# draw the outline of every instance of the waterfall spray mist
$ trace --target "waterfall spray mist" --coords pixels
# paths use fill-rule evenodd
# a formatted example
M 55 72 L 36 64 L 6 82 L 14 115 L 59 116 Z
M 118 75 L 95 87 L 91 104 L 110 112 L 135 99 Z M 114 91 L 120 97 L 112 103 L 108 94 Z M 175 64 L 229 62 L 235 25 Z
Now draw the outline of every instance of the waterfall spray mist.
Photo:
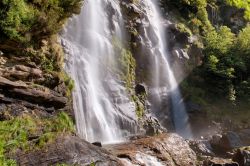
M 157 2 L 153 0 L 143 0 L 142 3 L 147 7 L 146 13 L 150 26 L 146 30 L 146 35 L 150 41 L 150 45 L 152 53 L 151 54 L 153 57 L 153 71 L 154 71 L 152 79 L 154 90 L 159 94 L 164 93 L 165 89 L 167 89 L 169 95 L 171 100 L 172 108 L 173 119 L 176 132 L 182 136 L 186 138 L 191 138 L 192 134 L 189 123 L 187 114 L 178 85 L 173 72 L 170 66 L 169 61 L 169 55 L 167 43 L 167 36 L 166 31 L 167 27 L 167 23 L 162 17 L 160 8 L 158 8 Z M 161 100 L 165 100 L 161 96 L 157 97 Z M 167 88 L 162 87 L 167 86 Z

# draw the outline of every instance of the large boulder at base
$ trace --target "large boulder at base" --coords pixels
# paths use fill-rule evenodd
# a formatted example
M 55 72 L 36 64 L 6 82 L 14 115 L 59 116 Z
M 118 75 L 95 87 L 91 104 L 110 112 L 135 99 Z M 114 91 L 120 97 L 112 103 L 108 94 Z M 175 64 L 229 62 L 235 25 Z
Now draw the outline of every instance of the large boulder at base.
M 230 150 L 241 147 L 242 146 L 242 142 L 238 134 L 230 131 L 222 135 L 217 135 L 213 136 L 210 142 L 213 149 L 217 151 L 224 152 L 230 151 Z
M 23 166 L 49 166 L 56 165 L 61 163 L 71 165 L 76 165 L 83 166 L 92 164 L 96 166 L 118 166 L 122 165 L 118 158 L 113 156 L 105 150 L 83 140 L 78 137 L 74 136 L 61 136 L 53 143 L 45 147 L 41 150 L 35 150 L 31 152 L 23 153 L 18 153 L 16 158 L 18 165 Z
M 153 137 L 140 138 L 136 140 L 132 140 L 131 142 L 124 143 L 113 145 L 109 145 L 104 147 L 123 161 L 124 165 L 128 166 L 132 165 L 137 165 L 154 166 L 158 165 L 169 166 L 192 166 L 196 165 L 196 155 L 185 140 L 181 137 L 176 134 L 164 134 Z

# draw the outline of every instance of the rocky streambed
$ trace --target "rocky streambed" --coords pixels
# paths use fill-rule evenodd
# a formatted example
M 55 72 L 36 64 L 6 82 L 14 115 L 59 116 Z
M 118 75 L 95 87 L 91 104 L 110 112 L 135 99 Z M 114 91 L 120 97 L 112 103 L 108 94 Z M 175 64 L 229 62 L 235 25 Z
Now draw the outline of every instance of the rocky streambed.
M 40 166 L 55 165 L 59 163 L 73 165 L 84 165 L 117 166 L 196 166 L 241 166 L 249 166 L 249 159 L 250 149 L 246 147 L 239 147 L 234 150 L 232 146 L 230 150 L 226 150 L 219 146 L 223 145 L 220 139 L 216 139 L 219 141 L 217 145 L 215 143 L 215 137 L 210 140 L 198 140 L 192 141 L 185 140 L 176 134 L 169 133 L 151 137 L 143 136 L 135 136 L 126 142 L 108 145 L 101 145 L 101 143 L 96 143 L 92 144 L 85 141 L 76 136 L 72 135 L 61 136 L 54 142 L 45 147 L 41 150 L 37 150 L 26 153 L 19 153 L 16 158 L 20 166 L 21 165 L 42 165 Z M 215 148 L 221 148 L 222 151 L 218 152 Z

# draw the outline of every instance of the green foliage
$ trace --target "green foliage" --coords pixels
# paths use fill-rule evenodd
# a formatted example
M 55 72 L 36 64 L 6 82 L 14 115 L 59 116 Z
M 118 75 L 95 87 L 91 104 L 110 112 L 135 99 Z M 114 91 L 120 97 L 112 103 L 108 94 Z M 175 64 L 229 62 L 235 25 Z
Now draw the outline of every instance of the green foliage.
M 242 30 L 240 32 L 237 39 L 237 44 L 236 42 L 238 50 L 238 51 L 242 51 L 240 52 L 244 55 L 242 56 L 248 56 L 246 55 L 250 53 L 250 25 L 249 25 Z
M 89 165 L 91 166 L 95 166 L 97 165 L 93 162 Z
M 121 65 L 121 73 L 122 77 L 125 81 L 126 83 L 126 87 L 128 88 L 132 88 L 135 81 L 135 70 L 136 64 L 135 60 L 132 55 L 132 54 L 129 50 L 123 49 L 121 51 L 120 63 Z
M 66 96 L 69 97 L 71 96 L 73 89 L 74 91 L 75 85 L 74 80 L 66 73 L 63 71 L 59 73 L 59 77 L 61 81 L 63 81 L 66 87 Z
M 172 5 L 179 10 L 179 14 L 180 14 L 182 18 L 178 20 L 178 22 L 180 21 L 188 27 L 192 32 L 193 33 L 197 35 L 202 35 L 213 28 L 209 20 L 208 21 L 208 16 L 206 8 L 208 3 L 207 0 L 177 0 L 173 1 L 169 0 L 165 0 L 167 4 L 167 6 Z
M 145 106 L 146 94 L 142 94 L 144 95 L 138 95 L 140 96 L 134 95 L 132 95 L 132 99 L 134 102 L 136 106 L 136 114 L 139 119 L 142 118 L 145 112 Z
M 194 103 L 202 105 L 206 105 L 206 94 L 203 88 L 199 87 L 197 84 L 198 81 L 200 84 L 200 78 L 190 78 L 193 76 L 190 76 L 190 77 L 183 81 L 180 86 L 181 90 L 182 90 L 183 96 L 188 96 L 188 100 Z
M 22 41 L 25 39 L 25 32 L 28 32 L 31 28 L 31 27 L 35 20 L 35 14 L 36 12 L 34 8 L 28 4 L 27 4 L 25 0 L 3 0 L 0 4 L 0 30 L 2 30 L 5 35 L 12 39 L 18 39 Z
M 57 115 L 56 117 L 44 119 L 31 117 L 32 116 L 25 115 L 6 121 L 1 121 L 0 124 L 0 165 L 4 165 L 9 166 L 15 165 L 15 161 L 6 158 L 4 153 L 15 153 L 16 149 L 27 150 L 31 150 L 35 148 L 41 148 L 46 144 L 54 140 L 58 134 L 63 133 L 70 132 L 74 132 L 74 126 L 72 121 L 67 114 L 62 112 Z M 38 137 L 36 140 L 30 141 L 30 137 L 38 135 Z
M 203 76 L 206 81 L 206 84 L 211 85 L 207 87 L 211 93 L 217 94 L 223 96 L 228 96 L 228 99 L 233 102 L 238 98 L 242 98 L 243 97 L 247 100 L 249 100 L 249 74 L 250 69 L 249 65 L 250 53 L 250 49 L 249 45 L 250 43 L 249 34 L 250 30 L 249 26 L 243 29 L 237 36 L 231 32 L 229 28 L 223 26 L 216 31 L 214 30 L 207 34 L 205 38 L 205 48 L 204 52 L 205 56 L 203 67 L 202 65 Z
M 0 3 L 0 32 L 1 36 L 5 36 L 6 39 L 15 40 L 21 42 L 30 42 L 30 40 L 45 38 L 43 37 L 46 36 L 57 33 L 62 26 L 64 22 L 65 18 L 69 17 L 74 13 L 79 13 L 82 0 L 45 0 L 47 1 L 39 0 L 2 0 Z
M 136 107 L 136 113 L 138 118 L 142 118 L 144 114 L 145 106 L 146 94 L 139 95 L 135 95 L 134 87 L 135 83 L 136 73 L 135 74 L 136 66 L 136 62 L 130 50 L 123 48 L 121 43 L 116 39 L 114 39 L 113 44 L 117 54 L 118 55 L 119 69 L 118 74 L 119 72 L 120 77 L 125 83 L 125 87 L 126 87 L 128 92 L 131 96 L 132 101 L 135 103 Z
M 235 37 L 234 35 L 228 27 L 224 26 L 221 27 L 217 30 L 219 31 L 214 30 L 207 33 L 205 37 L 205 41 L 206 51 L 218 53 L 216 54 L 223 54 L 229 51 L 233 44 Z
M 226 3 L 229 5 L 237 7 L 237 8 L 241 8 L 245 9 L 245 16 L 244 16 L 246 20 L 250 20 L 250 0 L 226 0 Z
M 192 33 L 190 29 L 186 26 L 184 25 L 186 24 L 179 23 L 178 25 L 177 23 L 177 28 L 180 32 L 188 34 L 190 37 L 192 34 Z
M 125 85 L 126 87 L 129 91 L 133 88 L 135 80 L 135 76 L 136 62 L 130 50 L 123 47 L 122 43 L 115 38 L 113 40 L 113 45 L 118 56 L 118 62 L 117 66 L 119 69 L 118 73 L 119 73 L 121 79 L 125 81 Z

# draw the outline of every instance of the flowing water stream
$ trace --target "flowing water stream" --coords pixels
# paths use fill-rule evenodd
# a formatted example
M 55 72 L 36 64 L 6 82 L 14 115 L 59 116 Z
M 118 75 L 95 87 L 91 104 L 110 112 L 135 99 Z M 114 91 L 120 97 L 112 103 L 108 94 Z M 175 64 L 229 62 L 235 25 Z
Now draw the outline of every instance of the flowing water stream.
M 119 0 L 85 0 L 83 5 L 81 14 L 72 18 L 65 29 L 62 38 L 62 43 L 65 49 L 67 56 L 66 70 L 75 81 L 75 89 L 73 93 L 74 107 L 77 129 L 80 136 L 91 142 L 100 141 L 106 143 L 117 141 L 122 141 L 125 136 L 137 133 L 136 117 L 135 110 L 135 104 L 131 101 L 129 96 L 123 83 L 114 71 L 119 69 L 119 58 L 115 51 L 113 42 L 115 38 L 121 41 L 126 41 L 126 32 L 124 27 L 123 16 L 120 9 Z M 152 88 L 157 95 L 159 100 L 163 100 L 160 94 L 165 93 L 170 94 L 172 103 L 173 115 L 173 120 L 177 133 L 187 138 L 191 137 L 191 132 L 188 122 L 188 118 L 176 80 L 170 66 L 168 58 L 166 30 L 167 23 L 163 21 L 160 10 L 155 0 L 143 0 L 140 2 L 145 8 L 145 13 L 147 16 L 149 24 L 145 32 L 145 41 L 153 58 L 152 67 L 153 75 L 152 80 L 153 84 Z M 157 108 L 157 104 L 153 107 Z

